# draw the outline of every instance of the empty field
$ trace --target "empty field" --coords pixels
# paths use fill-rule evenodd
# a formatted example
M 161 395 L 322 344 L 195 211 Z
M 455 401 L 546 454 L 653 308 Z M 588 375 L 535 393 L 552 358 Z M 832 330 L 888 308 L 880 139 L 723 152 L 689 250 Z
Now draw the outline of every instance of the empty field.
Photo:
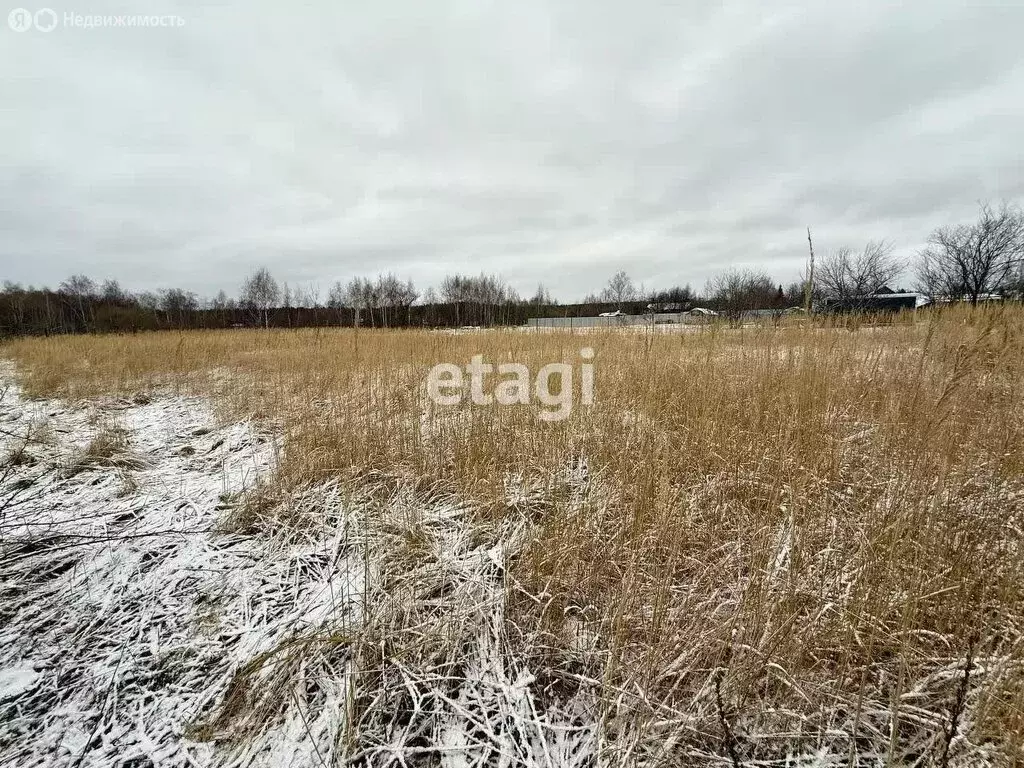
M 4 343 L 4 398 L 0 405 L 0 763 L 108 765 L 119 755 L 143 765 L 647 766 L 676 765 L 1011 765 L 1024 755 L 1024 310 L 957 308 L 878 326 L 793 322 L 732 330 L 712 324 L 677 334 L 658 332 L 256 330 L 35 338 Z M 573 367 L 573 399 L 567 419 L 545 421 L 542 403 L 474 405 L 468 393 L 459 405 L 439 405 L 427 396 L 425 378 L 438 362 L 464 367 L 478 354 L 487 364 L 522 363 L 532 374 L 555 362 Z M 593 349 L 593 404 L 581 398 L 583 348 Z

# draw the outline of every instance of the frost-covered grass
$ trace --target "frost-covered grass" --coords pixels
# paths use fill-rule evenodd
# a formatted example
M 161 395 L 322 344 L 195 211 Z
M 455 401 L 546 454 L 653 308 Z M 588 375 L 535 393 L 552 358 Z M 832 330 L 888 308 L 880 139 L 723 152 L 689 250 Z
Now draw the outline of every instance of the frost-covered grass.
M 22 412 L 0 450 L 2 490 L 20 505 L 4 513 L 2 635 L 14 639 L 0 660 L 0 756 L 24 763 L 105 763 L 143 748 L 155 763 L 233 764 L 504 765 L 1008 765 L 1024 756 L 1024 311 L 1009 308 L 952 311 L 882 326 L 788 324 L 731 331 L 712 326 L 682 335 L 630 333 L 257 331 L 24 340 L 0 350 L 17 363 L 3 413 Z M 491 362 L 576 362 L 582 345 L 595 348 L 596 403 L 560 423 L 541 423 L 532 408 L 438 407 L 425 400 L 421 384 L 430 365 L 482 355 Z M 166 648 L 180 653 L 165 671 Z
M 523 532 L 512 520 L 485 543 L 465 518 L 469 510 L 442 496 L 426 500 L 367 477 L 356 495 L 331 480 L 285 491 L 266 485 L 274 470 L 274 442 L 245 423 L 216 426 L 206 402 L 168 394 L 141 405 L 117 398 L 76 404 L 23 400 L 18 387 L 8 387 L 0 404 L 0 444 L 14 454 L 32 451 L 33 461 L 9 461 L 2 474 L 0 529 L 0 760 L 6 765 L 314 765 L 354 760 L 376 765 L 429 759 L 453 766 L 485 764 L 504 754 L 513 765 L 583 765 L 594 754 L 595 726 L 579 696 L 559 708 L 539 703 L 529 688 L 534 678 L 510 654 L 504 618 L 504 558 Z M 117 457 L 135 455 L 127 481 Z

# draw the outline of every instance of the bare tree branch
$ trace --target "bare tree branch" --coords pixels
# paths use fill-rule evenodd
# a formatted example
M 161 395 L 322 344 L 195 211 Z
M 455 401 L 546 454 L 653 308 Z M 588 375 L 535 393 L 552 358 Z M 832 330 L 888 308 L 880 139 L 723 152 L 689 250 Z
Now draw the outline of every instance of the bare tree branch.
M 1024 258 L 1024 212 L 1018 207 L 1004 203 L 997 209 L 986 203 L 981 205 L 978 220 L 974 223 L 941 227 L 931 234 L 928 246 L 918 255 L 917 272 L 919 288 L 933 298 L 944 297 L 954 300 L 968 300 L 974 306 L 984 296 L 1012 289 Z
M 824 298 L 855 308 L 893 280 L 903 271 L 903 267 L 892 255 L 892 245 L 884 241 L 873 241 L 867 243 L 860 253 L 846 247 L 832 251 L 822 259 L 815 278 L 816 287 Z

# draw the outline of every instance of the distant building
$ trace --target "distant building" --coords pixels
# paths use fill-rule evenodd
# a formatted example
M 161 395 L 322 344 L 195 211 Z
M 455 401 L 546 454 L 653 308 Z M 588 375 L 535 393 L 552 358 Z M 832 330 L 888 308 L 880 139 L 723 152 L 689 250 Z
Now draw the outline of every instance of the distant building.
M 982 293 L 977 296 L 977 303 L 1001 302 L 1007 299 L 1014 297 L 1012 293 L 1006 295 L 994 293 Z M 966 294 L 958 296 L 940 296 L 935 298 L 934 303 L 938 304 L 969 303 L 972 297 Z
M 932 302 L 927 296 L 914 292 L 897 292 L 885 286 L 873 294 L 842 299 L 825 299 L 821 307 L 823 311 L 835 313 L 864 312 L 897 312 L 905 310 L 914 310 L 928 305 Z

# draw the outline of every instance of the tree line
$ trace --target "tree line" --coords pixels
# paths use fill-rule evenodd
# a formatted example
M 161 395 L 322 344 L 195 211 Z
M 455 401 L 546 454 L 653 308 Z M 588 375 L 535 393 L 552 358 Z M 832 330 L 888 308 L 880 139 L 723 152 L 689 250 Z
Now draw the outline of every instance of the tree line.
M 937 228 L 911 264 L 896 259 L 891 242 L 873 241 L 858 249 L 843 247 L 825 253 L 814 268 L 785 286 L 761 270 L 728 270 L 711 278 L 700 294 L 687 285 L 649 289 L 636 285 L 625 271 L 615 272 L 602 291 L 574 304 L 560 304 L 542 284 L 531 297 L 523 297 L 498 275 L 449 275 L 421 293 L 413 283 L 389 273 L 334 283 L 323 300 L 316 289 L 293 288 L 276 280 L 267 268 L 257 268 L 241 283 L 237 298 L 223 292 L 206 301 L 192 292 L 174 288 L 156 292 L 129 293 L 114 279 L 97 282 L 83 274 L 70 276 L 55 289 L 26 287 L 5 280 L 0 291 L 0 335 L 248 327 L 350 326 L 375 328 L 519 325 L 536 316 L 588 316 L 616 310 L 628 313 L 685 311 L 704 306 L 734 320 L 753 310 L 780 312 L 810 303 L 815 308 L 843 307 L 849 310 L 909 272 L 914 275 L 913 288 L 936 301 L 965 301 L 973 304 L 992 299 L 1019 298 L 1024 291 L 1024 211 L 1006 202 L 999 206 L 981 204 L 976 222 Z
M 55 289 L 26 287 L 5 280 L 0 291 L 0 335 L 39 335 L 91 332 L 129 332 L 166 329 L 210 329 L 240 327 L 308 327 L 351 326 L 368 328 L 486 326 L 523 324 L 531 317 L 542 316 L 561 307 L 541 285 L 533 297 L 523 298 L 498 275 L 447 275 L 437 288 L 429 287 L 421 294 L 411 280 L 401 280 L 390 273 L 371 278 L 357 277 L 346 283 L 336 282 L 322 299 L 316 289 L 297 289 L 278 282 L 267 268 L 261 266 L 244 279 L 235 298 L 221 291 L 210 300 L 181 289 L 134 293 L 124 290 L 115 279 L 98 282 L 83 274 L 70 276 Z

